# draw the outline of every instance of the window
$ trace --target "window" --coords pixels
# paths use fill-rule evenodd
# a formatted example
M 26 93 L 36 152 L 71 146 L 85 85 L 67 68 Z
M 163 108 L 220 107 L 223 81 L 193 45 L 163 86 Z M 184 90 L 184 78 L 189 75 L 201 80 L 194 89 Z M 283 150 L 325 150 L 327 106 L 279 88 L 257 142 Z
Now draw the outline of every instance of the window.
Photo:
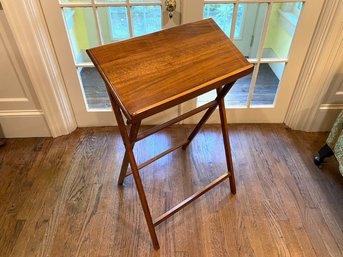
M 150 6 L 134 6 L 128 7 L 130 10 L 132 25 L 132 30 L 133 36 L 139 36 L 158 31 L 162 29 L 161 24 L 161 5 L 152 5 Z M 129 25 L 127 11 L 127 7 L 110 7 L 109 10 L 109 19 L 111 31 L 111 36 L 113 41 L 117 41 L 129 38 L 130 36 Z
M 232 19 L 234 11 L 234 4 L 205 4 L 204 11 L 204 18 L 213 18 L 219 26 L 226 34 L 230 38 Z M 242 32 L 244 13 L 244 9 L 245 11 L 244 5 L 240 5 L 239 4 L 237 13 L 236 24 L 234 34 L 234 38 L 236 39 L 241 38 Z
M 303 6 L 303 2 L 250 1 L 228 0 L 205 0 L 204 13 L 204 18 L 213 18 L 224 32 L 233 39 L 232 41 L 248 60 L 255 65 L 254 72 L 243 78 L 238 80 L 225 98 L 227 106 L 238 108 L 258 108 L 263 107 L 274 108 L 279 86 L 288 61 L 288 56 L 295 31 L 301 11 Z M 198 106 L 212 100 L 216 95 L 216 91 L 212 91 L 198 97 L 197 102 Z
M 280 19 L 283 24 L 284 29 L 291 35 L 294 34 L 294 31 L 299 18 L 300 12 L 302 8 L 303 3 L 301 2 L 297 2 L 295 3 L 286 3 L 282 4 L 280 9 L 277 11 L 279 11 Z
M 303 2 L 297 2 L 295 5 L 294 12 L 298 15 L 299 15 L 303 5 Z
M 139 36 L 161 30 L 161 6 L 133 6 L 131 9 L 132 20 L 133 24 L 133 36 Z
M 131 37 L 138 36 L 157 31 L 162 29 L 162 0 L 59 0 L 65 22 L 78 76 L 86 107 L 88 111 L 109 110 L 110 104 L 104 83 L 93 65 L 86 52 L 86 49 L 127 39 Z
M 238 39 L 242 37 L 243 22 L 245 10 L 244 7 L 246 6 L 242 5 L 238 5 L 238 9 L 237 13 L 236 24 L 234 35 L 234 39 Z
M 303 5 L 303 2 L 297 2 L 293 3 L 283 3 L 280 8 L 283 12 L 292 14 L 298 16 L 299 16 L 301 10 Z
M 130 37 L 130 35 L 128 25 L 128 19 L 127 14 L 126 7 L 110 7 L 109 9 L 108 7 L 109 13 L 110 24 L 111 30 L 111 36 L 113 41 L 117 41 L 125 39 Z

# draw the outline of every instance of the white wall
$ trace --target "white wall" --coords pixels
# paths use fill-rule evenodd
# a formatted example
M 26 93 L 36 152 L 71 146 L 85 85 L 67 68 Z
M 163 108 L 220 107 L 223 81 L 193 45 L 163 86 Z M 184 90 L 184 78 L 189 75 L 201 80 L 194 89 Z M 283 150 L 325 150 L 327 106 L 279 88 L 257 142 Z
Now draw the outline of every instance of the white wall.
M 32 86 L 32 84 L 22 60 L 16 44 L 8 24 L 4 13 L 0 4 L 0 122 L 1 128 L 5 137 L 36 137 L 51 136 L 42 111 Z

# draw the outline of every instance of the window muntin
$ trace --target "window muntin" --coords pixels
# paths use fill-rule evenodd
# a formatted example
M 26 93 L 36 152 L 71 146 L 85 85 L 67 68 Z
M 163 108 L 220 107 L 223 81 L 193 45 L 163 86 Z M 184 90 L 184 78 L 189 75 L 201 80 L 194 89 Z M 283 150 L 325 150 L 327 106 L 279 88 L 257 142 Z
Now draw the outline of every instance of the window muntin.
M 303 2 L 289 2 L 281 1 L 278 3 L 273 1 L 255 2 L 252 1 L 244 2 L 236 0 L 226 1 L 217 1 L 205 0 L 204 11 L 204 18 L 212 17 L 248 59 L 255 67 L 253 74 L 245 81 L 236 82 L 241 88 L 241 90 L 234 86 L 225 99 L 227 106 L 236 108 L 265 107 L 274 107 L 275 105 L 281 79 L 287 65 L 289 52 L 290 51 L 298 20 L 303 6 Z M 210 92 L 198 98 L 197 104 L 200 105 L 211 100 L 212 96 L 216 92 Z M 244 10 L 241 16 L 239 10 Z M 247 85 L 250 81 L 249 89 L 247 89 Z
M 69 40 L 74 59 L 75 65 L 84 99 L 85 105 L 88 111 L 106 111 L 110 109 L 109 101 L 103 81 L 99 77 L 95 69 L 93 64 L 86 53 L 86 49 L 109 43 L 127 39 L 134 36 L 138 36 L 157 31 L 162 29 L 162 4 L 161 0 L 61 0 L 59 1 Z

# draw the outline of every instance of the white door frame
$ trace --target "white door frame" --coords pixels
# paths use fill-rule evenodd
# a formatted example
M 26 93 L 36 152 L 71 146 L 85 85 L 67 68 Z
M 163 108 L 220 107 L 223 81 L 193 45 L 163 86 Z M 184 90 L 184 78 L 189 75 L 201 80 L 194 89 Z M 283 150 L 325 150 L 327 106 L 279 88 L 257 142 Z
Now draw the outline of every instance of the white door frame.
M 339 0 L 333 0 L 325 2 L 317 28 L 315 32 L 304 64 L 291 102 L 289 108 L 285 121 L 286 125 L 293 129 L 305 131 L 326 131 L 330 130 L 332 125 L 336 118 L 339 112 L 343 109 L 343 105 L 325 104 L 324 99 L 326 94 L 329 89 L 334 76 L 342 64 L 343 50 L 343 16 L 341 15 L 343 11 L 343 1 Z
M 52 135 L 54 137 L 71 133 L 76 127 L 75 119 L 65 87 L 63 79 L 54 51 L 40 6 L 39 0 L 1 0 L 8 21 L 18 45 L 20 51 L 36 92 Z M 333 10 L 339 4 L 340 0 L 334 0 L 330 1 L 325 1 L 325 7 L 322 12 L 320 20 L 321 24 L 317 27 L 321 30 L 314 33 L 314 35 L 320 34 L 320 36 L 313 38 L 310 49 L 319 49 L 319 53 L 311 65 L 305 65 L 302 70 L 301 79 L 307 78 L 308 82 L 313 74 L 313 68 L 320 58 L 320 51 L 327 32 L 332 24 L 333 20 L 331 12 L 325 10 Z M 318 83 L 303 85 L 299 78 L 296 88 L 300 90 L 306 86 L 308 86 L 306 91 L 320 91 L 329 86 Z M 298 113 L 304 110 L 308 110 L 308 106 L 301 103 L 292 101 L 290 107 L 291 110 L 296 104 L 296 112 L 289 112 L 287 119 L 291 119 L 298 116 Z M 203 7 L 191 5 L 197 0 L 187 0 L 182 3 L 183 12 L 189 12 L 194 9 Z M 300 122 L 298 118 L 298 122 L 289 123 L 291 128 L 296 128 Z M 308 112 L 315 113 L 317 110 L 316 106 L 312 106 Z M 340 42 L 331 41 L 331 46 L 338 46 Z M 188 22 L 184 18 L 183 22 Z
M 65 87 L 63 78 L 55 54 L 40 6 L 38 0 L 1 0 L 2 5 L 8 22 L 18 46 L 20 52 L 36 93 L 52 136 L 55 137 L 71 133 L 76 127 L 76 122 Z

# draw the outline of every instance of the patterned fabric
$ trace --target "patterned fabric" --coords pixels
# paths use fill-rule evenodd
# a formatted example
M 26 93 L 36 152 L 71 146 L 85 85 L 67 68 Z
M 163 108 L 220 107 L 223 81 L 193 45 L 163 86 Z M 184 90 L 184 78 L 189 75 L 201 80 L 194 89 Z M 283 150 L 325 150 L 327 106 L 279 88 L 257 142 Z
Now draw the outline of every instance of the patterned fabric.
M 336 121 L 327 139 L 326 143 L 327 143 L 334 153 L 339 163 L 339 168 L 342 175 L 343 175 L 343 112 L 342 110 Z

